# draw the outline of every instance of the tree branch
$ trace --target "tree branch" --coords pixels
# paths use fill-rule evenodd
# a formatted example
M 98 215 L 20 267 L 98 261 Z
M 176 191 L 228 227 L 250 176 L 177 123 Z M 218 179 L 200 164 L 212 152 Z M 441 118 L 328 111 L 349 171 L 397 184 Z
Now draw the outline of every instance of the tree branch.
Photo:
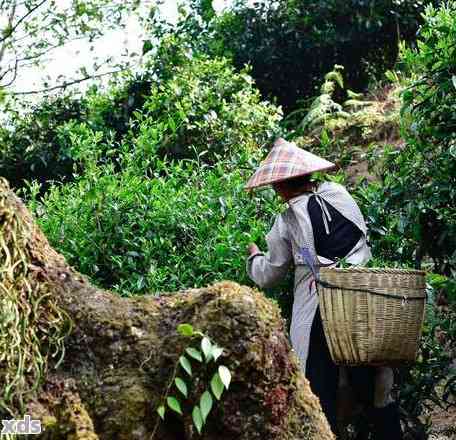
M 127 70 L 130 66 L 124 67 L 120 69 L 112 71 L 94 75 L 88 75 L 84 77 L 74 80 L 66 82 L 62 84 L 47 88 L 36 90 L 21 92 L 11 92 L 10 95 L 17 96 L 22 95 L 30 95 L 44 93 L 52 91 L 66 88 L 70 86 L 84 82 L 91 79 L 94 79 L 118 73 Z
M 12 25 L 12 24 L 16 10 L 16 1 L 15 1 L 12 6 L 8 19 L 7 29 L 11 29 Z M 5 38 L 1 38 L 0 41 L 2 44 L 0 51 L 0 63 L 3 59 L 6 47 L 6 43 Z
M 18 60 L 16 60 L 14 67 L 7 70 L 15 72 L 14 73 L 12 79 L 7 83 L 2 85 L 2 87 L 8 87 L 10 86 L 16 81 L 18 69 Z M 5 75 L 3 75 L 1 79 L 5 78 L 6 72 Z
M 9 38 L 25 19 L 35 12 L 38 9 L 45 3 L 49 0 L 43 0 L 35 6 L 19 19 L 14 26 L 9 26 L 9 30 L 7 34 L 3 37 L 0 40 L 0 42 L 4 42 Z M 15 10 L 16 5 L 15 3 L 14 8 Z

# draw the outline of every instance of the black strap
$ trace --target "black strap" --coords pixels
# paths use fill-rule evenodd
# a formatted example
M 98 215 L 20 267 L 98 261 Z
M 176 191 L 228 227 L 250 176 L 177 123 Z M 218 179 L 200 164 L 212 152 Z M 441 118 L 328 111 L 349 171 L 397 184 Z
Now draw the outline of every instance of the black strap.
M 337 289 L 347 291 L 351 291 L 363 293 L 367 293 L 383 297 L 397 299 L 405 301 L 414 300 L 422 300 L 427 298 L 427 295 L 421 296 L 415 296 L 397 295 L 386 293 L 378 292 L 373 290 L 367 289 L 349 288 L 335 285 L 327 282 L 320 279 L 316 279 L 317 284 L 327 288 Z

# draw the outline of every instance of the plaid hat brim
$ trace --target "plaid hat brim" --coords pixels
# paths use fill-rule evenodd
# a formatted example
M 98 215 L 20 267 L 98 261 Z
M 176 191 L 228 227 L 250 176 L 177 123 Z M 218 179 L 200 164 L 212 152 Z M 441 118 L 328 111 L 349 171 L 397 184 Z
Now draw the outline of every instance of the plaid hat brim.
M 319 171 L 334 169 L 337 165 L 298 147 L 293 143 L 288 142 L 283 139 L 279 138 L 276 142 L 268 155 L 247 183 L 246 189 L 250 190 L 290 179 L 307 175 Z

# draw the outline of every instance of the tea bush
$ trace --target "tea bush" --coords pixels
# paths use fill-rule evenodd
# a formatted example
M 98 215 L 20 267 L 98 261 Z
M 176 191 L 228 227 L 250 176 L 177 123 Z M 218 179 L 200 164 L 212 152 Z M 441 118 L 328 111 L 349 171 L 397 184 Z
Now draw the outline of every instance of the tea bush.
M 49 98 L 38 104 L 28 114 L 12 116 L 7 126 L 0 129 L 0 175 L 6 177 L 16 189 L 22 187 L 25 180 L 36 180 L 43 184 L 42 191 L 48 187 L 50 181 L 70 181 L 74 172 L 83 172 L 83 163 L 73 153 L 81 123 L 101 136 L 97 144 L 99 162 L 115 162 L 128 146 L 146 160 L 158 154 L 176 159 L 197 158 L 201 161 L 213 162 L 218 155 L 225 157 L 247 151 L 253 156 L 262 154 L 260 149 L 280 131 L 279 123 L 282 117 L 280 108 L 263 101 L 247 71 L 236 73 L 227 60 L 193 57 L 181 65 L 168 66 L 168 70 L 161 72 L 163 78 L 146 79 L 156 71 L 157 60 L 148 61 L 144 66 L 144 73 L 140 76 L 127 75 L 120 85 L 113 84 L 105 91 L 91 89 L 84 97 Z M 162 43 L 160 55 L 182 49 L 173 47 L 177 42 L 173 40 Z
M 456 268 L 456 120 L 455 111 L 456 101 L 456 6 L 452 1 L 438 9 L 430 7 L 426 10 L 425 23 L 420 32 L 417 49 L 402 49 L 402 62 L 413 74 L 413 80 L 403 94 L 402 123 L 406 145 L 401 149 L 389 152 L 385 157 L 383 194 L 385 198 L 385 211 L 389 217 L 397 219 L 391 234 L 404 238 L 406 244 L 402 258 L 415 261 L 418 268 L 427 257 L 432 259 L 435 272 L 451 275 Z
M 202 167 L 192 161 L 173 164 L 156 160 L 154 164 L 154 174 L 148 179 L 135 170 L 128 169 L 114 174 L 112 165 L 101 166 L 89 165 L 84 175 L 75 182 L 52 187 L 41 201 L 35 200 L 30 204 L 38 215 L 39 223 L 54 247 L 64 254 L 70 263 L 89 276 L 100 286 L 114 289 L 124 294 L 133 294 L 162 291 L 173 291 L 186 287 L 205 285 L 215 280 L 234 279 L 240 282 L 247 282 L 245 271 L 245 248 L 250 241 L 260 240 L 267 231 L 279 204 L 274 199 L 248 195 L 243 188 L 248 175 L 242 170 L 227 173 L 223 161 L 212 167 Z
M 279 122 L 281 118 L 281 110 L 271 104 L 263 101 L 246 69 L 237 74 L 226 59 L 211 59 L 197 57 L 180 66 L 176 66 L 172 77 L 161 82 L 158 86 L 153 88 L 145 103 L 142 111 L 137 113 L 134 125 L 138 126 L 139 135 L 135 141 L 139 147 L 150 142 L 157 136 L 151 133 L 161 127 L 160 138 L 156 145 L 155 153 L 175 159 L 196 158 L 206 162 L 214 162 L 218 156 L 225 157 L 234 155 L 244 150 L 254 155 L 279 132 Z M 149 151 L 154 152 L 154 149 L 149 146 Z

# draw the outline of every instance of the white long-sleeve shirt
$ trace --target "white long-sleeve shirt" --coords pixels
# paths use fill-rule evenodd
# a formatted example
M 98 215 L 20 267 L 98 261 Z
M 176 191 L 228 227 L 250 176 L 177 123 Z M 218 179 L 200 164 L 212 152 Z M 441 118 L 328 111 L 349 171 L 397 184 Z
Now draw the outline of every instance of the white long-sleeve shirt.
M 247 259 L 247 270 L 250 277 L 261 288 L 271 287 L 283 279 L 292 266 L 295 270 L 294 297 L 290 335 L 292 344 L 301 362 L 301 366 L 304 372 L 308 355 L 311 326 L 318 306 L 318 299 L 315 285 L 310 269 L 301 259 L 299 251 L 304 246 L 310 251 L 311 255 L 315 255 L 315 249 L 311 222 L 307 207 L 309 198 L 313 195 L 331 205 L 361 230 L 363 234 L 358 242 L 349 253 L 345 260 L 350 264 L 363 265 L 370 259 L 371 255 L 366 236 L 366 226 L 362 215 L 356 203 L 343 186 L 330 182 L 325 182 L 319 186 L 316 191 L 307 193 L 290 200 L 288 209 L 283 213 L 278 215 L 271 230 L 266 236 L 267 252 L 254 254 Z

